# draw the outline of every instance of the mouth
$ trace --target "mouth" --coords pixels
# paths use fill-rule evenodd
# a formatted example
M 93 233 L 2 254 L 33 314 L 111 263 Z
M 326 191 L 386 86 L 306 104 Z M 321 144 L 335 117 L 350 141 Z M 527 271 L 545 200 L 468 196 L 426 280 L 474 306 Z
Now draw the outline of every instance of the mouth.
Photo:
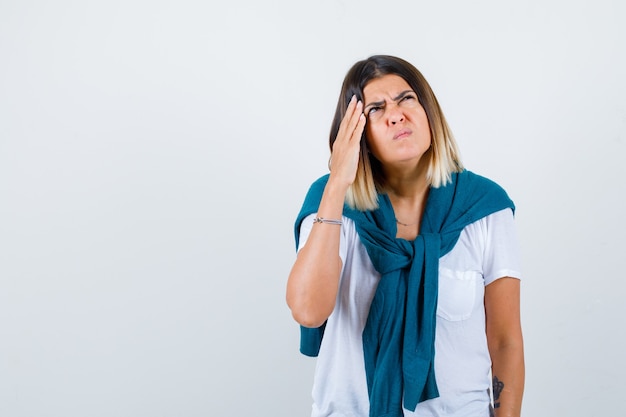
M 412 134 L 412 131 L 409 129 L 402 129 L 393 136 L 393 139 L 396 140 L 404 138 Z

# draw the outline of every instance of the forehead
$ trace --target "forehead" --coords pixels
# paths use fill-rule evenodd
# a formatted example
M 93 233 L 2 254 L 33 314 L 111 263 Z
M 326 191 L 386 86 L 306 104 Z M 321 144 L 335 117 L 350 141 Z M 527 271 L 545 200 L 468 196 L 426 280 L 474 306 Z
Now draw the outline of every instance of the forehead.
M 372 80 L 363 88 L 363 93 L 365 101 L 381 99 L 385 97 L 395 97 L 400 93 L 407 90 L 412 90 L 408 83 L 400 76 L 393 74 L 388 74 Z

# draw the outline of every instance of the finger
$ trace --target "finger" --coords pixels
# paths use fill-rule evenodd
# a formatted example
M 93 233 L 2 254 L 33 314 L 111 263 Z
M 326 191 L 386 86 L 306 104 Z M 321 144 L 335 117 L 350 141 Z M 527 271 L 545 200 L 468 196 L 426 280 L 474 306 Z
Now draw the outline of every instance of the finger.
M 354 117 L 362 112 L 362 104 L 360 100 L 358 101 L 354 95 L 353 95 L 349 103 L 340 125 L 338 135 L 344 134 L 347 132 L 351 132 L 356 125 L 357 121 Z
M 362 137 L 363 132 L 366 124 L 366 118 L 364 114 L 362 113 L 361 112 L 358 118 L 357 123 L 353 131 L 351 138 L 352 139 L 360 140 Z
M 351 138 L 361 119 L 363 107 L 363 102 L 359 101 L 353 106 L 351 105 L 348 110 L 342 121 L 338 134 L 345 135 L 349 139 Z

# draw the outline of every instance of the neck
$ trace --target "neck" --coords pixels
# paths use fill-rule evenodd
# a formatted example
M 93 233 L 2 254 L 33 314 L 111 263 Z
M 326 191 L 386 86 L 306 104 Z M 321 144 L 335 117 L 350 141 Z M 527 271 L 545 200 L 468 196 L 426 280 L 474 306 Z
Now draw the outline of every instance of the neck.
M 421 164 L 409 170 L 393 169 L 385 169 L 385 190 L 392 199 L 399 199 L 409 201 L 421 201 L 429 189 L 429 185 L 426 176 L 426 168 Z
M 429 188 L 425 173 L 417 171 L 403 175 L 387 176 L 386 180 L 385 189 L 393 208 L 398 226 L 397 237 L 412 240 L 419 234 L 419 227 L 423 215 Z

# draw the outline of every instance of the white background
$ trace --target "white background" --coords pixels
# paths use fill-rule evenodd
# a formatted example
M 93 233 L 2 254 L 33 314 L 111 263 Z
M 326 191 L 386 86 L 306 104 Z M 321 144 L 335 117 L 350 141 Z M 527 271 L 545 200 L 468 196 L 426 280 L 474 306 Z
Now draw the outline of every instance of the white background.
M 298 354 L 298 329 L 284 302 L 285 281 L 295 256 L 292 224 L 309 183 L 326 172 L 328 131 L 344 73 L 355 61 L 377 53 L 399 55 L 416 65 L 431 83 L 458 141 L 467 167 L 502 184 L 515 201 L 524 260 L 523 313 L 527 368 L 524 416 L 622 416 L 626 344 L 624 334 L 624 198 L 623 162 L 626 149 L 626 3 L 617 0 L 447 1 L 229 1 L 73 1 L 1 0 L 0 5 L 0 417 L 307 416 L 314 361 Z

